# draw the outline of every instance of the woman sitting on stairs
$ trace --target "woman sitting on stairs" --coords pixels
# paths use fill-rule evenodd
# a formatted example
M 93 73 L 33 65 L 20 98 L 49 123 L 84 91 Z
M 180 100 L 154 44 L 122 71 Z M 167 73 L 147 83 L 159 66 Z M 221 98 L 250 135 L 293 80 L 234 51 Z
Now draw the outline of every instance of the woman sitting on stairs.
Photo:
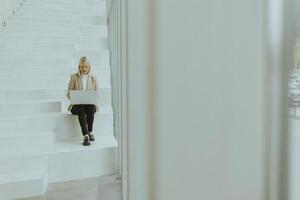
M 98 88 L 95 76 L 91 74 L 91 66 L 89 60 L 85 57 L 81 57 L 79 62 L 78 71 L 77 73 L 71 75 L 71 77 L 68 86 L 68 91 L 67 96 L 70 101 L 70 90 L 97 90 Z M 97 110 L 98 112 L 98 108 L 97 105 L 85 105 L 79 104 L 81 105 L 70 105 L 68 109 L 73 115 L 78 115 L 78 117 L 81 128 L 82 133 L 84 137 L 82 145 L 86 146 L 90 145 L 90 141 L 94 141 L 95 139 L 92 133 L 93 127 L 94 115 Z

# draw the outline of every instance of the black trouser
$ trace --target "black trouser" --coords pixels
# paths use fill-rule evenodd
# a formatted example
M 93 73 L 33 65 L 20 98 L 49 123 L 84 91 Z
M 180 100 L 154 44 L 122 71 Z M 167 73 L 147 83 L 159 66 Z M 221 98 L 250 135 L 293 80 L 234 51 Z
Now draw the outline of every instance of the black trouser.
M 78 115 L 79 122 L 81 127 L 82 133 L 84 135 L 89 134 L 87 133 L 92 132 L 93 128 L 94 114 L 96 112 L 96 108 L 95 105 L 74 105 L 73 107 L 72 105 L 71 113 L 74 115 Z

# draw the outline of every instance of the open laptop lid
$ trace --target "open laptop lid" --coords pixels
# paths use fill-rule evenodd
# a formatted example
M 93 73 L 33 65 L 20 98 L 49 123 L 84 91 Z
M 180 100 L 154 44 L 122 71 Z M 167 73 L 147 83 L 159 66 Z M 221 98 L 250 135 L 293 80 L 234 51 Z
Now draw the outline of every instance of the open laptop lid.
M 81 104 L 86 105 L 88 104 L 99 105 L 100 99 L 99 91 L 95 90 L 71 90 L 70 93 L 70 103 L 73 105 L 77 105 Z

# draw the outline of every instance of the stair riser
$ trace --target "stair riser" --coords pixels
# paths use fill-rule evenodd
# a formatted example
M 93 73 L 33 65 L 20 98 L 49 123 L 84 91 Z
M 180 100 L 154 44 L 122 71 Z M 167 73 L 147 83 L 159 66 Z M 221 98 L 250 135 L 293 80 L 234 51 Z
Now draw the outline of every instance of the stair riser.
M 18 119 L 0 120 L 0 129 L 4 131 L 0 133 L 1 134 L 13 134 L 14 132 L 27 131 L 43 131 L 41 132 L 49 131 L 53 131 L 55 128 L 57 132 L 56 138 L 69 138 L 80 137 L 81 133 L 79 124 L 78 117 L 70 114 L 68 115 L 64 115 L 61 117 L 51 117 L 51 116 L 40 118 Z M 113 125 L 113 118 L 112 114 L 100 114 L 95 116 L 94 127 L 95 135 L 108 135 L 113 133 L 112 129 Z
M 107 14 L 106 9 L 102 9 L 96 12 L 91 13 L 87 12 L 76 12 L 72 11 L 68 12 L 57 12 L 54 10 L 32 10 L 26 9 L 28 10 L 20 10 L 17 14 L 17 16 L 21 16 L 40 17 L 54 17 L 65 18 L 89 16 L 95 16 L 93 15 L 102 16 L 106 16 Z
M 39 67 L 50 68 L 54 66 L 73 66 L 72 58 L 6 58 L 8 59 L 3 58 L 1 59 L 0 60 L 0 66 L 5 67 L 3 66 L 16 67 L 23 67 L 21 68 L 30 67 Z
M 42 89 L 40 90 L 27 90 L 7 91 L 0 91 L 0 102 L 22 101 L 26 101 L 35 100 L 35 101 L 39 100 L 60 99 L 66 99 L 66 90 L 64 89 L 46 90 Z M 100 88 L 100 94 L 101 106 L 111 106 L 111 89 L 109 88 Z
M 65 78 L 51 78 L 43 79 L 39 78 L 33 79 L 35 78 L 29 79 L 21 79 L 23 78 L 15 79 L 0 79 L 0 90 L 9 89 L 29 89 L 33 88 L 40 89 L 46 88 L 44 89 L 51 88 L 57 88 L 66 87 L 67 89 L 68 83 L 68 79 L 67 77 Z M 99 84 L 101 88 L 101 85 L 104 85 L 104 83 L 101 84 L 102 80 Z
M 58 49 L 73 50 L 77 49 L 78 50 L 106 50 L 108 49 L 108 45 L 106 41 L 102 42 L 94 43 L 83 42 L 81 42 L 70 44 L 58 44 L 52 43 L 54 44 L 48 43 L 41 44 L 29 43 L 8 43 L 0 42 L 0 50 L 6 49 L 9 50 L 15 49 L 16 50 L 22 49 L 32 51 L 38 51 L 36 50 L 43 51 L 53 51 Z
M 55 50 L 60 49 L 71 50 L 75 50 L 76 44 L 74 43 L 52 43 L 29 43 L 13 42 L 11 41 L 7 42 L 0 41 L 0 50 L 4 49 L 8 50 L 12 49 L 19 50 L 17 49 L 35 50 Z
M 47 167 L 48 165 L 48 156 L 33 156 L 31 157 L 24 157 L 4 158 L 0 158 L 0 173 L 7 173 L 16 171 L 21 170 L 39 169 L 43 169 Z
M 74 27 L 78 28 L 87 26 L 96 25 L 95 28 L 100 25 L 107 25 L 107 22 L 106 17 L 102 16 L 93 16 L 73 17 L 69 19 L 63 18 L 65 19 L 58 18 L 54 18 L 34 17 L 29 17 L 23 16 L 25 17 L 16 17 L 8 21 L 9 27 L 18 27 L 18 25 L 22 27 L 27 26 L 25 25 L 37 26 L 38 23 L 40 25 L 38 26 L 54 25 L 54 24 L 58 27 L 64 27 L 62 26 L 70 27 Z
M 26 89 L 35 88 L 39 89 L 55 87 L 67 87 L 68 82 L 67 78 L 62 79 L 58 79 L 54 78 L 52 79 L 44 79 L 46 80 L 40 79 L 1 79 L 0 82 L 0 90 L 7 89 Z
M 20 35 L 18 34 L 22 33 L 22 35 L 42 34 L 43 35 L 63 35 L 76 36 L 80 36 L 81 34 L 79 30 L 54 30 L 36 29 L 22 29 L 24 30 L 17 28 L 7 28 L 3 31 L 6 33 L 9 33 L 11 35 Z
M 48 185 L 48 174 L 45 174 L 45 176 L 37 179 L 27 180 L 29 181 L 11 183 L 5 184 L 1 184 L 0 187 L 0 199 L 2 200 L 6 200 L 17 199 L 27 197 L 42 196 L 45 192 Z
M 0 102 L 0 111 L 2 115 L 7 116 L 24 116 L 28 115 L 46 113 L 61 112 L 61 108 L 62 104 L 61 102 L 45 102 L 43 103 L 30 103 L 6 104 L 1 104 Z M 1 143 L 0 145 L 1 147 Z
M 53 58 L 56 57 L 63 57 L 74 58 L 78 57 L 78 62 L 80 57 L 84 55 L 88 57 L 89 58 L 95 58 L 95 60 L 105 60 L 107 64 L 106 66 L 109 66 L 107 60 L 108 62 L 109 52 L 107 51 L 88 51 L 80 50 L 74 51 L 70 50 L 70 51 L 66 50 L 62 50 L 56 49 L 56 51 L 50 50 L 41 51 L 29 50 L 11 50 L 5 49 L 7 50 L 0 50 L 0 57 L 3 58 L 29 58 L 33 61 L 37 58 L 35 57 L 40 57 L 44 58 L 49 57 Z M 60 63 L 56 62 L 55 66 Z M 94 61 L 90 59 L 91 63 L 92 62 Z
M 59 49 L 70 50 L 75 50 L 75 48 L 79 50 L 90 50 L 88 51 L 97 50 L 107 50 L 108 48 L 108 43 L 106 38 L 96 39 L 93 38 L 89 39 L 85 39 L 81 38 L 76 41 L 76 39 L 68 38 L 59 38 L 55 37 L 49 38 L 26 38 L 23 40 L 19 38 L 12 39 L 14 38 L 1 39 L 1 35 L 0 38 L 0 50 L 3 49 L 15 49 L 38 50 L 36 49 L 43 50 L 55 50 Z M 66 41 L 70 41 L 67 44 Z
M 85 10 L 90 10 L 84 15 L 99 15 L 99 13 L 106 13 L 106 8 L 105 3 L 103 6 L 99 5 L 94 7 L 88 7 L 85 5 L 78 6 L 76 7 L 72 7 L 64 5 L 49 3 L 26 3 L 22 8 L 21 12 L 35 12 L 42 11 L 54 13 L 54 12 L 58 13 L 62 13 L 73 14 L 74 16 L 79 15 L 83 15 Z
M 15 62 L 20 58 L 26 58 L 28 62 L 35 62 L 39 56 L 41 58 L 46 58 L 48 57 L 53 58 L 53 66 L 64 66 L 59 64 L 56 60 L 56 58 L 62 57 L 73 58 L 76 63 L 76 66 L 79 61 L 80 57 L 84 56 L 88 57 L 92 65 L 96 65 L 93 62 L 102 63 L 97 66 L 109 66 L 109 52 L 107 51 L 83 51 L 85 50 L 75 51 L 59 50 L 53 51 L 49 50 L 43 51 L 30 50 L 32 51 L 26 50 L 0 50 L 0 58 L 9 59 L 13 59 L 11 60 Z M 1 64 L 4 62 L 1 62 L 0 67 L 1 69 Z
M 13 150 L 18 150 L 23 151 L 21 150 L 26 150 L 33 147 L 38 151 L 42 149 L 44 150 L 47 149 L 53 148 L 54 142 L 54 136 L 49 134 L 45 135 L 27 136 L 19 137 L 21 136 L 15 136 L 2 138 L 0 135 L 0 139 L 4 142 L 0 143 L 0 150 L 1 152 Z
M 73 6 L 77 6 L 77 4 L 79 4 L 78 6 L 81 6 L 83 4 L 89 5 L 93 6 L 91 5 L 96 4 L 106 5 L 106 0 L 63 0 L 65 1 L 57 0 L 41 0 L 43 1 L 39 0 L 26 0 L 27 3 L 43 3 L 60 4 L 67 4 L 71 7 Z
M 92 6 L 106 6 L 106 1 L 73 1 L 58 1 L 60 0 L 54 1 L 50 0 L 52 1 L 45 0 L 41 1 L 35 0 L 27 0 L 25 4 L 23 5 L 30 4 L 43 4 L 56 5 L 67 6 L 71 8 L 72 7 Z
M 82 134 L 78 119 L 78 116 L 74 115 L 72 115 L 68 117 L 61 118 L 58 125 L 55 130 L 55 138 L 59 140 L 61 139 L 65 139 L 82 138 Z M 94 117 L 93 132 L 96 138 L 97 137 L 112 135 L 113 133 L 113 115 L 111 114 L 105 114 L 101 115 L 95 115 Z
M 4 30 L 4 33 L 8 33 L 12 35 L 19 35 L 21 32 L 23 36 L 24 35 L 33 35 L 35 34 L 50 35 L 67 36 L 65 35 L 72 36 L 107 36 L 107 30 L 106 28 L 90 30 L 89 29 L 73 30 L 65 29 L 67 30 L 61 29 L 56 29 L 58 30 L 52 29 L 42 29 L 44 28 L 39 29 L 19 28 L 15 28 L 13 27 L 9 28 L 9 27 Z
M 103 39 L 82 39 L 78 40 L 77 45 L 79 50 L 104 50 L 108 49 L 108 42 L 106 38 L 101 38 Z
M 96 16 L 84 16 L 83 19 L 83 24 L 92 25 L 107 25 L 107 21 L 106 16 L 100 16 L 94 15 Z
M 35 17 L 17 16 L 13 16 L 8 19 L 8 23 L 14 22 L 18 22 L 23 23 L 29 22 L 46 23 L 69 24 L 80 24 L 82 21 L 82 17 L 63 18 L 51 17 L 52 18 L 42 17 Z
M 33 67 L 50 68 L 54 66 L 64 66 L 68 67 L 73 66 L 73 59 L 76 67 L 78 64 L 78 62 L 81 56 L 84 56 L 81 54 L 77 54 L 79 55 L 75 55 L 71 58 L 43 58 L 29 57 L 23 56 L 18 58 L 11 56 L 11 58 L 1 58 L 0 61 L 0 66 L 5 67 L 7 66 L 12 67 L 24 67 L 22 68 L 29 67 Z M 103 55 L 100 58 L 101 54 L 96 57 L 96 55 L 94 56 L 88 56 L 92 66 L 109 66 L 109 56 L 107 55 Z M 31 53 L 27 53 L 28 56 Z
M 0 120 L 0 129 L 4 131 L 0 133 L 1 134 L 13 134 L 14 132 L 27 131 L 43 131 L 41 132 L 48 131 L 53 131 L 56 127 L 59 121 L 59 117 L 43 117 L 45 118 L 40 118 L 18 119 Z
M 87 30 L 91 32 L 96 32 L 98 31 L 107 32 L 107 26 L 101 24 L 96 26 L 91 25 L 73 24 L 66 24 L 50 23 L 46 23 L 26 22 L 15 22 L 13 21 L 9 23 L 9 25 L 8 30 L 13 29 L 14 31 L 14 29 L 22 31 L 34 31 L 42 29 L 44 30 L 51 31 L 76 31 Z
M 42 0 L 42 2 L 47 2 L 55 4 L 55 3 L 62 4 L 67 3 L 68 5 L 77 4 L 86 4 L 88 2 L 100 2 L 104 0 L 66 0 L 62 1 L 58 0 Z M 26 0 L 26 2 L 41 2 L 41 0 Z
M 114 174 L 117 172 L 116 165 L 115 155 L 116 155 L 117 148 L 109 148 L 107 149 L 93 150 L 82 152 L 75 152 L 71 154 L 69 153 L 55 154 L 49 157 L 49 182 L 52 183 L 81 179 L 93 177 L 102 176 L 110 174 Z
M 0 32 L 0 40 L 3 42 L 17 42 L 22 44 L 24 42 L 28 42 L 32 43 L 37 42 L 46 42 L 50 43 L 54 42 L 58 43 L 71 42 L 76 42 L 89 43 L 89 42 L 98 44 L 104 42 L 104 40 L 107 44 L 107 37 L 98 37 L 100 36 L 92 37 L 86 36 L 82 37 L 62 36 L 56 36 L 36 35 L 14 35 L 2 33 L 2 35 Z
M 60 68 L 57 67 L 53 68 L 49 68 L 45 69 L 41 68 L 32 68 L 22 69 L 21 67 L 9 68 L 1 68 L 0 66 L 0 83 L 2 79 L 8 79 L 15 78 L 20 79 L 28 77 L 30 77 L 34 74 L 36 77 L 51 77 L 55 78 L 57 76 L 61 77 L 65 77 L 65 79 L 69 79 L 71 74 L 75 73 L 76 72 L 76 68 L 68 68 L 64 67 Z M 110 68 L 98 68 L 92 67 L 92 71 L 93 73 L 97 78 L 98 83 L 101 85 L 110 85 Z

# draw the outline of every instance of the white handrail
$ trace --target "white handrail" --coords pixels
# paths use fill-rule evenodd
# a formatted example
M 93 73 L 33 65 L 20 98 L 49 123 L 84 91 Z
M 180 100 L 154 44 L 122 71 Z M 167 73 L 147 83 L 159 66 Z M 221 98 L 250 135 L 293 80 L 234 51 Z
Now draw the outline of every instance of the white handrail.
M 0 0 L 0 13 L 1 23 L 1 27 L 6 27 L 7 23 L 9 17 L 14 15 L 18 12 L 20 8 L 23 4 L 26 1 L 24 0 Z

